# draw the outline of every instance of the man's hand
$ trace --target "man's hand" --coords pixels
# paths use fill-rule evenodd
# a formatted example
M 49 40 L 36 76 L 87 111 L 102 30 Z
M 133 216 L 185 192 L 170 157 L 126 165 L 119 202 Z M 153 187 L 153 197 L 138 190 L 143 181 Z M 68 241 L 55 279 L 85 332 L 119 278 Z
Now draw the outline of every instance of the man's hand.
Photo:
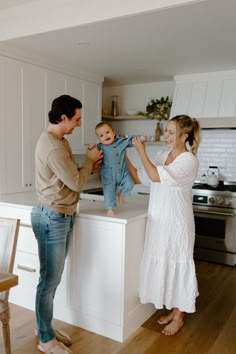
M 101 162 L 102 164 L 102 160 L 103 159 L 99 160 L 94 163 L 92 173 L 99 173 L 100 172 Z
M 93 161 L 94 163 L 97 162 L 97 161 L 102 159 L 103 155 L 101 150 L 99 150 L 96 144 L 89 144 L 87 149 L 86 154 L 87 158 Z

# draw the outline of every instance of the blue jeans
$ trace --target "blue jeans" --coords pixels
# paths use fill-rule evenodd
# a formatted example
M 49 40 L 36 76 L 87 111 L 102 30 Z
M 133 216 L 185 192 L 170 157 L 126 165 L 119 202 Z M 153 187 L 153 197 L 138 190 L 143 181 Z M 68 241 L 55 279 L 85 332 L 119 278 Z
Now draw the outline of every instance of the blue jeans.
M 60 282 L 64 267 L 66 256 L 68 251 L 69 243 L 72 232 L 74 217 L 52 210 L 41 204 L 37 207 L 32 207 L 31 218 L 32 226 L 38 245 L 40 268 L 40 275 L 36 293 L 36 323 L 39 339 L 42 343 L 46 343 L 56 336 L 52 327 L 53 311 L 53 302 L 56 290 Z

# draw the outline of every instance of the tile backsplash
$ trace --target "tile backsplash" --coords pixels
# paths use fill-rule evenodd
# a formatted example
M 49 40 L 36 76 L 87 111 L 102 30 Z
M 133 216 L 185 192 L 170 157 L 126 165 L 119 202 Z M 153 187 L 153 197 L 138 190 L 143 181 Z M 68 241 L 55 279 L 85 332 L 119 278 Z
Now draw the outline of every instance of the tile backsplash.
M 203 129 L 201 132 L 201 141 L 198 152 L 199 166 L 198 174 L 197 179 L 200 180 L 203 174 L 207 174 L 208 166 L 218 166 L 219 170 L 219 175 L 221 180 L 236 181 L 236 129 Z

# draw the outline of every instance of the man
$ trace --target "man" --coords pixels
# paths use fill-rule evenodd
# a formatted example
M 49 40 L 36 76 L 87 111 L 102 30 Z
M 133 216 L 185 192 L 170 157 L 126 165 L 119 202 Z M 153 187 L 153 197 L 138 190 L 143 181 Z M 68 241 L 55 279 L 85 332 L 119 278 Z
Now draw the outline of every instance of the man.
M 71 344 L 70 338 L 61 336 L 60 333 L 55 333 L 52 327 L 53 311 L 53 302 L 56 290 L 60 282 L 69 245 L 74 219 L 75 212 L 79 198 L 79 192 L 87 180 L 92 171 L 95 172 L 102 158 L 102 152 L 97 149 L 87 149 L 86 160 L 79 170 L 74 161 L 70 145 L 63 135 L 73 133 L 74 128 L 81 125 L 81 111 L 82 105 L 80 101 L 68 95 L 63 95 L 53 100 L 49 115 L 49 125 L 47 131 L 43 132 L 38 141 L 35 154 L 36 178 L 36 190 L 39 202 L 39 206 L 33 208 L 31 214 L 31 221 L 34 233 L 38 243 L 39 258 L 40 264 L 40 276 L 36 294 L 36 333 L 39 338 L 38 350 L 47 353 L 58 353 L 56 354 L 73 353 L 62 343 Z M 61 342 L 57 340 L 58 336 Z

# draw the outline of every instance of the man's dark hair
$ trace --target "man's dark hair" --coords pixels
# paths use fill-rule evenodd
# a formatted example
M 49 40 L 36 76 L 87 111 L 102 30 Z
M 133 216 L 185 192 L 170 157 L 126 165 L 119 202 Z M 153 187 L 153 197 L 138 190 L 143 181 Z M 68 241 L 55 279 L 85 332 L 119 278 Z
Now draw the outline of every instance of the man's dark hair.
M 70 120 L 75 114 L 75 110 L 77 109 L 81 109 L 82 107 L 82 103 L 77 99 L 68 95 L 61 95 L 53 100 L 52 104 L 51 109 L 48 114 L 49 120 L 50 123 L 54 124 L 58 124 L 61 120 L 61 117 L 64 113 Z

